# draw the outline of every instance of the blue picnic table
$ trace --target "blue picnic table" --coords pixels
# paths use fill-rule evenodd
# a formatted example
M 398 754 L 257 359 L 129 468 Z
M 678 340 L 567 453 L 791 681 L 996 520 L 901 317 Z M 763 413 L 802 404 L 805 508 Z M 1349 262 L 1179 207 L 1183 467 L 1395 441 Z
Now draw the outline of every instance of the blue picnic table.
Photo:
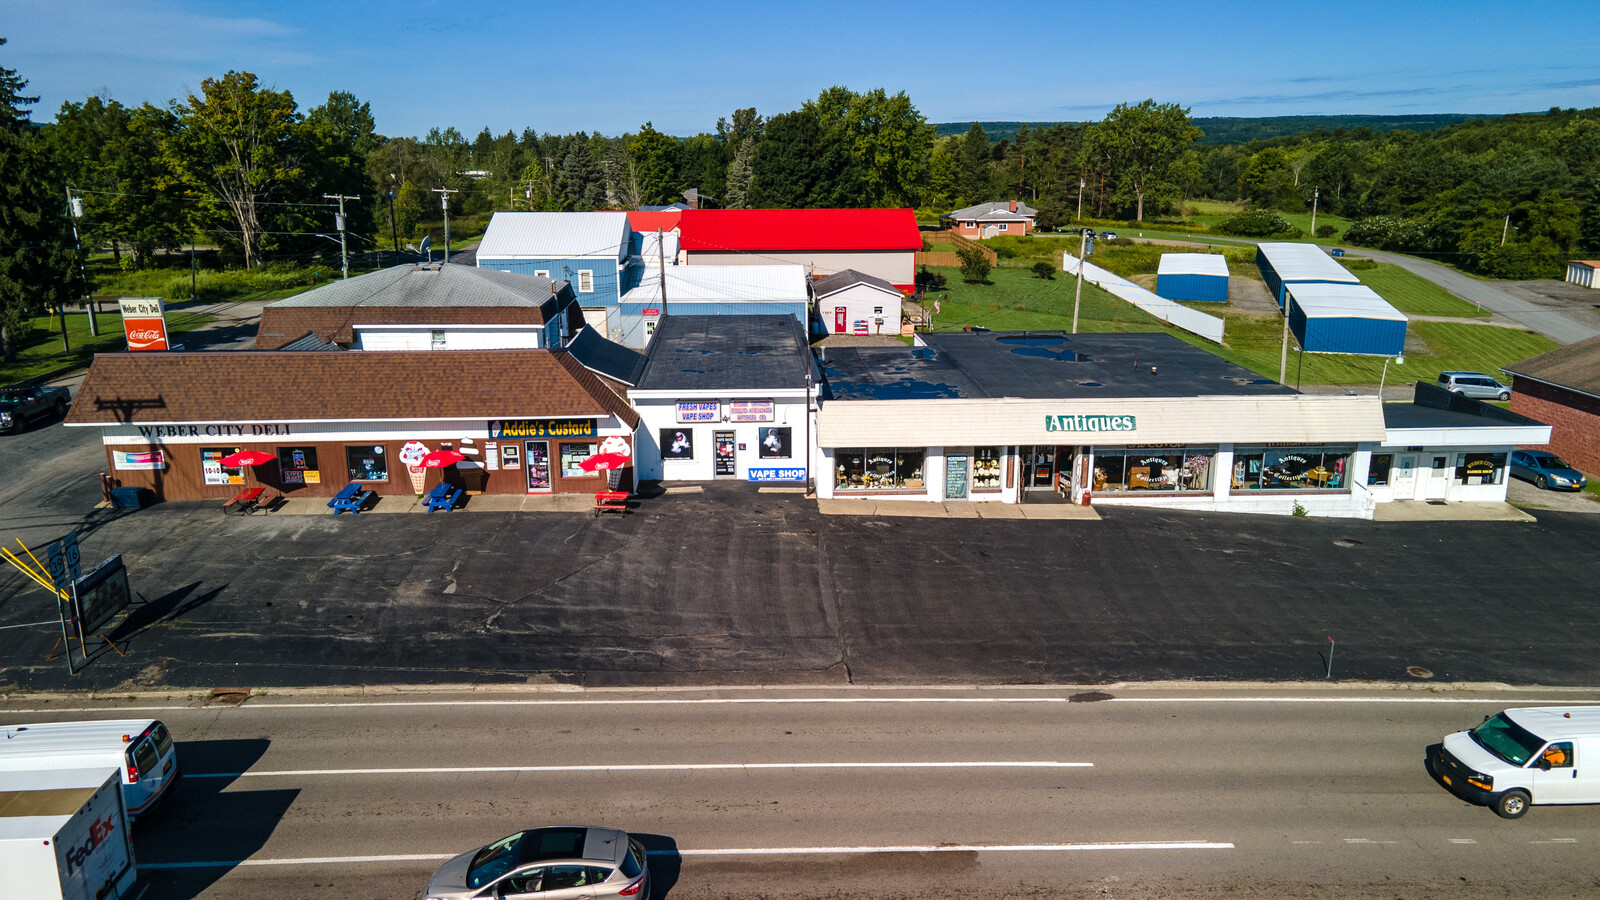
M 423 503 L 428 509 L 429 513 L 440 510 L 451 511 L 455 509 L 458 502 L 464 494 L 464 490 L 453 486 L 447 483 L 442 482 L 424 496 Z
M 353 514 L 358 514 L 367 499 L 373 492 L 365 489 L 358 483 L 350 483 L 338 492 L 327 504 L 333 511 L 335 515 L 348 510 Z

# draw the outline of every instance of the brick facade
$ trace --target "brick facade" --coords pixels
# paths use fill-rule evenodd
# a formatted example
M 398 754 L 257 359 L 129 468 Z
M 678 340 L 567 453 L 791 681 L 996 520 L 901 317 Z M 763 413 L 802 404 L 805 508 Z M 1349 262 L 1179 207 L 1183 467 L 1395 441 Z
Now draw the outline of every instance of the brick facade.
M 1545 448 L 1560 456 L 1579 470 L 1592 475 L 1600 474 L 1600 399 L 1523 377 L 1514 377 L 1510 408 L 1513 412 L 1552 426 L 1551 443 Z

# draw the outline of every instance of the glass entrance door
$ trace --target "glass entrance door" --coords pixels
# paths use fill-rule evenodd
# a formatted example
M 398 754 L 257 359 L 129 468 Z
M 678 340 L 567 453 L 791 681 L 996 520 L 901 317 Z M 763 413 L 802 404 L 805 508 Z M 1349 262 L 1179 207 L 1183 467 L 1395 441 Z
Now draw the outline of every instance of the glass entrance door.
M 737 475 L 736 452 L 736 440 L 735 433 L 731 431 L 715 431 L 714 436 L 714 476 L 719 477 L 733 477 Z
M 1023 487 L 1028 490 L 1053 490 L 1057 461 L 1057 446 L 1039 446 L 1025 447 Z
M 531 494 L 540 493 L 550 493 L 552 489 L 549 450 L 549 442 L 539 441 L 528 441 L 525 446 L 526 454 L 527 491 Z

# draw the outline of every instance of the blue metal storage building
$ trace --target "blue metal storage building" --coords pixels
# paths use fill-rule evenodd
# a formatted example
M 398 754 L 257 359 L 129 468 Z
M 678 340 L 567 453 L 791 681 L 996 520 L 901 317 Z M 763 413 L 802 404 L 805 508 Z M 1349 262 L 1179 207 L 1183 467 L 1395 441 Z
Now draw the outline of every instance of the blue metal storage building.
M 1303 349 L 1312 352 L 1391 356 L 1403 356 L 1408 318 L 1365 285 L 1355 284 L 1298 283 L 1287 285 L 1289 326 Z
M 1225 257 L 1218 254 L 1180 253 L 1163 253 L 1158 268 L 1155 294 L 1169 300 L 1212 302 L 1228 302 L 1229 274 Z
M 1360 284 L 1359 279 L 1315 245 L 1301 243 L 1267 242 L 1258 245 L 1257 263 L 1267 287 L 1281 308 L 1284 303 L 1284 288 L 1286 284 L 1307 283 Z

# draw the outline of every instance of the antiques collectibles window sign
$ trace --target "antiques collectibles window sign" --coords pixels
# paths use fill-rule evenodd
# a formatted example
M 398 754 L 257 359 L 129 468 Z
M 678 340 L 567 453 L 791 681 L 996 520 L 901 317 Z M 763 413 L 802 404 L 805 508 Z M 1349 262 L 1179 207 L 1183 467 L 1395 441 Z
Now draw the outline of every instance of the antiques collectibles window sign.
M 681 401 L 676 404 L 677 421 L 681 423 L 706 422 L 715 422 L 720 420 L 720 406 L 719 401 Z
M 791 458 L 791 440 L 792 430 L 788 427 L 764 427 L 758 429 L 759 439 L 759 456 L 764 459 L 781 458 Z
M 694 459 L 693 446 L 693 430 L 666 428 L 659 431 L 659 443 L 663 460 L 690 460 Z
M 116 470 L 158 470 L 165 469 L 164 451 L 158 450 L 148 450 L 144 451 L 112 451 L 113 465 Z
M 280 471 L 280 479 L 283 484 L 317 484 L 321 482 L 316 447 L 279 447 L 278 452 L 278 460 Z
M 1130 432 L 1136 430 L 1136 417 L 1129 415 L 1049 415 L 1045 416 L 1045 430 L 1049 432 L 1063 431 L 1078 432 Z
M 211 485 L 243 484 L 243 469 L 239 467 L 225 467 L 220 463 L 223 458 L 237 452 L 237 448 L 202 448 L 200 452 L 204 484 Z
M 729 417 L 732 422 L 769 422 L 774 420 L 774 401 L 731 401 L 729 405 Z
M 494 420 L 489 423 L 489 437 L 493 439 L 536 439 L 582 437 L 597 437 L 597 423 L 595 419 L 535 419 L 531 420 Z
M 383 445 L 354 445 L 346 447 L 349 481 L 383 482 L 388 480 L 386 459 Z

